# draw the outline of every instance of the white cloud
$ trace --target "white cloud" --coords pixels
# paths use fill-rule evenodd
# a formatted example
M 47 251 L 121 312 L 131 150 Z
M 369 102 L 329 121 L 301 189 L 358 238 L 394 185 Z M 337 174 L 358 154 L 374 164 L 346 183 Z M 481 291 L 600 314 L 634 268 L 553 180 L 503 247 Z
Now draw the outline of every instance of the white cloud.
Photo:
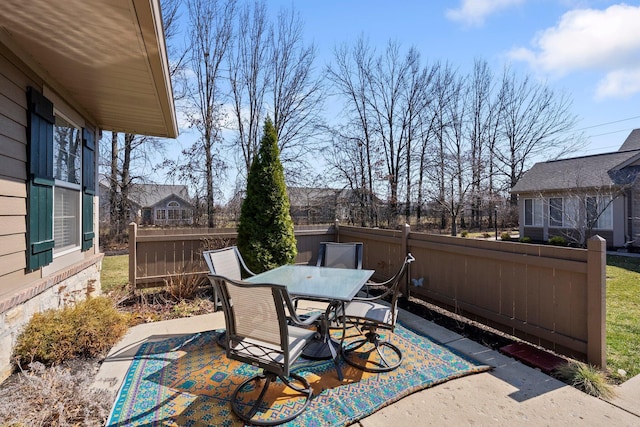
M 640 67 L 632 70 L 618 70 L 608 73 L 604 79 L 600 81 L 596 93 L 597 98 L 606 98 L 610 97 L 621 98 L 627 98 L 636 93 L 640 93 Z
M 583 70 L 605 71 L 606 76 L 599 84 L 598 93 L 600 97 L 621 95 L 640 91 L 640 29 L 640 6 L 633 6 L 619 3 L 604 10 L 586 9 L 578 9 L 565 13 L 555 27 L 549 28 L 538 34 L 532 43 L 533 49 L 518 48 L 511 51 L 509 55 L 512 59 L 527 62 L 536 70 L 561 76 L 574 71 Z
M 463 23 L 470 26 L 477 26 L 482 25 L 487 17 L 493 13 L 506 8 L 523 3 L 525 0 L 463 0 L 463 1 L 460 7 L 456 9 L 448 9 L 446 12 L 446 17 L 451 20 Z

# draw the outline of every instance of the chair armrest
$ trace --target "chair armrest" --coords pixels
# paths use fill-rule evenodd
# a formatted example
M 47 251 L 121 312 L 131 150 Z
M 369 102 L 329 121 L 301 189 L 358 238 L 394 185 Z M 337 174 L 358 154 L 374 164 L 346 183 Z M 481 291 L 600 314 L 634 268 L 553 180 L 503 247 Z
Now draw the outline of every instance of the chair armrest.
M 302 320 L 295 311 L 290 313 L 289 318 L 290 321 L 293 326 L 309 326 L 314 325 L 323 314 L 322 312 L 311 312 L 305 320 Z

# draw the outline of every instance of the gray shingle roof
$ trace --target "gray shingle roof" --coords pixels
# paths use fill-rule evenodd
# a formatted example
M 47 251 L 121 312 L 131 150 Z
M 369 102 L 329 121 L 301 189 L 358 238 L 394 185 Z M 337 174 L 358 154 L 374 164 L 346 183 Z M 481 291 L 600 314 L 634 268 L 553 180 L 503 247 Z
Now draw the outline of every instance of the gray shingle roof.
M 633 182 L 636 178 L 640 168 L 636 166 L 619 167 L 623 164 L 632 160 L 636 161 L 640 159 L 640 129 L 635 129 L 616 152 L 537 163 L 528 171 L 522 177 L 512 189 L 511 193 L 524 193 L 540 191 L 549 191 L 582 188 L 590 188 L 617 185 L 623 185 Z
M 150 207 L 167 198 L 174 195 L 188 203 L 191 203 L 187 188 L 183 185 L 142 184 L 135 184 L 131 190 L 129 199 L 136 204 L 142 207 Z
M 634 129 L 627 138 L 619 149 L 618 151 L 623 151 L 636 150 L 640 149 L 640 129 Z
M 287 191 L 291 206 L 304 206 L 310 204 L 327 203 L 331 201 L 335 202 L 336 197 L 340 190 L 329 188 L 296 187 L 287 187 Z

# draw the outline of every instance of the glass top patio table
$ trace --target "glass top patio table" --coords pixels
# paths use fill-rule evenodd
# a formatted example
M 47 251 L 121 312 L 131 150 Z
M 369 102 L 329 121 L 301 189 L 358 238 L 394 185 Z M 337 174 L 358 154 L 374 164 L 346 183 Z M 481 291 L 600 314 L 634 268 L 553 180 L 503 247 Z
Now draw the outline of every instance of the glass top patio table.
M 373 274 L 375 270 L 333 268 L 302 265 L 284 265 L 245 279 L 247 282 L 277 284 L 286 286 L 291 295 L 316 299 L 347 302 L 352 300 L 362 287 Z

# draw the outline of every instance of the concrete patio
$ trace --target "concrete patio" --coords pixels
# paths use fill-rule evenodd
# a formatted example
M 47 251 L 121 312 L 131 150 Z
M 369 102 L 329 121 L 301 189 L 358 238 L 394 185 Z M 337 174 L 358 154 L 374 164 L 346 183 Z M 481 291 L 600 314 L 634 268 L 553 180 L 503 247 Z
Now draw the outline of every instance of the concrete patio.
M 491 371 L 459 378 L 413 394 L 353 424 L 365 427 L 443 425 L 456 426 L 461 425 L 502 426 L 525 425 L 563 426 L 567 425 L 610 426 L 640 426 L 640 376 L 633 378 L 616 388 L 617 396 L 610 402 L 590 396 L 518 361 L 405 311 L 401 311 L 400 321 L 447 346 L 493 367 Z M 142 344 L 154 340 L 161 340 L 171 336 L 200 332 L 224 327 L 223 313 L 219 312 L 200 316 L 140 325 L 132 328 L 120 343 L 114 347 L 102 365 L 96 378 L 95 387 L 118 392 L 132 359 Z

